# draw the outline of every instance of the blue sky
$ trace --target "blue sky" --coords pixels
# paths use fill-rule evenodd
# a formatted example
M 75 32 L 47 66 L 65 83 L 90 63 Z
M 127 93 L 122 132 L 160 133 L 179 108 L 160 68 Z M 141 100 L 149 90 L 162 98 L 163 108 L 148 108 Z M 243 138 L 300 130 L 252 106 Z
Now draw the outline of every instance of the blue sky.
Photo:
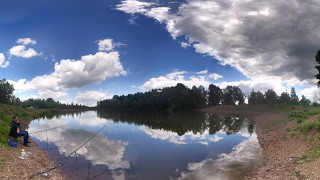
M 263 92 L 273 88 L 279 95 L 294 86 L 300 98 L 302 93 L 311 99 L 317 90 L 315 77 L 316 72 L 314 56 L 320 47 L 319 1 L 309 0 L 278 1 L 274 0 L 250 0 L 246 1 L 226 0 L 193 0 L 183 1 L 155 0 L 93 0 L 59 0 L 48 2 L 37 0 L 31 1 L 13 0 L 0 2 L 0 79 L 4 78 L 14 85 L 15 89 L 14 95 L 23 100 L 30 98 L 51 98 L 67 103 L 71 102 L 94 106 L 97 101 L 110 98 L 114 95 L 124 95 L 147 91 L 151 89 L 173 86 L 181 82 L 189 87 L 203 85 L 206 89 L 210 83 L 224 88 L 228 85 L 239 86 L 247 96 L 252 89 Z

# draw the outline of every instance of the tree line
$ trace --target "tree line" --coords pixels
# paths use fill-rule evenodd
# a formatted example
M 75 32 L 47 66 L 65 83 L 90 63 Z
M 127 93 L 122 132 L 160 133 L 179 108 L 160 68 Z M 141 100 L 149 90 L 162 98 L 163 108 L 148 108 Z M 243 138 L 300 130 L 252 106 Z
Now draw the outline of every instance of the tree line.
M 306 106 L 311 105 L 311 101 L 304 96 L 299 100 L 294 87 L 291 88 L 291 93 L 283 92 L 279 97 L 273 89 L 269 89 L 264 94 L 259 91 L 255 92 L 254 89 L 247 98 L 240 88 L 236 86 L 232 86 L 228 85 L 226 88 L 222 89 L 214 84 L 210 84 L 207 91 L 203 86 L 196 87 L 195 85 L 191 89 L 180 83 L 179 83 L 174 87 L 165 87 L 161 89 L 153 89 L 144 93 L 140 93 L 130 94 L 126 96 L 122 95 L 123 96 L 114 95 L 112 99 L 107 99 L 97 102 L 97 107 L 100 108 L 110 110 L 163 110 L 167 111 L 186 110 L 191 110 L 198 109 L 210 106 L 223 105 L 233 105 L 237 104 L 240 105 L 245 103 L 245 98 L 249 99 L 247 103 L 252 105 L 263 104 L 267 104 L 273 107 L 280 104 L 291 105 L 304 105 Z

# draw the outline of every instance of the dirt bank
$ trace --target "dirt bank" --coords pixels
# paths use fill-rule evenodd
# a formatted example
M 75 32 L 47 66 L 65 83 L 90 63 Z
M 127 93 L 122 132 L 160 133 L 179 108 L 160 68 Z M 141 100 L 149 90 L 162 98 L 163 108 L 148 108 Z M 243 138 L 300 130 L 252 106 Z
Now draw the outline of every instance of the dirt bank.
M 311 109 L 313 107 L 275 107 L 271 109 L 270 107 L 261 105 L 242 105 L 240 106 L 220 106 L 203 109 L 201 111 L 213 114 L 246 116 L 251 118 L 254 120 L 256 132 L 257 133 L 259 142 L 263 150 L 264 161 L 257 167 L 253 171 L 247 178 L 248 179 L 260 180 L 273 179 L 286 179 L 290 180 L 301 179 L 320 179 L 320 162 L 319 158 L 316 158 L 310 162 L 302 161 L 303 154 L 307 154 L 313 146 L 320 143 L 319 138 L 316 138 L 316 131 L 311 132 L 306 135 L 293 136 L 293 129 L 298 125 L 296 120 L 290 119 L 289 116 L 290 112 L 299 108 Z M 317 120 L 316 115 L 309 118 L 314 120 Z

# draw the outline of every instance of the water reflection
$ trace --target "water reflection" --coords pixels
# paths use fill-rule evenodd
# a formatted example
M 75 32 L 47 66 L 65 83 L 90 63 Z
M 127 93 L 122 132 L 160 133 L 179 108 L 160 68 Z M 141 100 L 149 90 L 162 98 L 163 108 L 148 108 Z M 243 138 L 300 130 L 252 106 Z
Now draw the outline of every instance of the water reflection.
M 88 111 L 69 114 L 64 112 L 58 115 L 32 121 L 29 127 L 30 134 L 42 148 L 50 146 L 57 148 L 56 152 L 62 157 L 66 157 L 80 147 L 75 153 L 85 161 L 77 162 L 78 169 L 83 170 L 74 177 L 67 178 L 82 179 L 87 172 L 87 160 L 101 173 L 105 169 L 110 170 L 102 179 L 132 180 L 141 179 L 196 179 L 232 179 L 246 174 L 255 162 L 259 161 L 261 156 L 261 150 L 251 121 L 247 118 L 218 116 L 195 112 L 171 113 L 160 114 L 156 113 L 117 113 Z M 108 125 L 99 134 L 95 135 L 104 125 Z M 85 142 L 94 136 L 88 143 L 81 147 Z M 62 162 L 63 158 L 56 157 Z
M 214 134 L 220 131 L 224 132 L 229 135 L 238 133 L 245 125 L 248 133 L 252 134 L 253 130 L 253 126 L 251 122 L 246 118 L 234 117 L 230 117 L 220 116 L 198 112 L 193 112 L 187 111 L 189 112 L 165 113 L 149 112 L 139 113 L 135 113 L 125 112 L 121 113 L 111 112 L 98 112 L 98 116 L 108 119 L 113 119 L 114 122 L 120 122 L 138 125 L 143 125 L 151 129 L 157 130 L 162 129 L 167 131 L 176 132 L 180 136 L 186 134 L 184 133 L 192 132 L 193 134 L 204 133 L 206 129 L 209 129 L 209 134 Z
M 237 145 L 231 153 L 227 154 L 223 153 L 219 155 L 219 158 L 215 160 L 210 158 L 208 158 L 200 162 L 196 162 L 188 163 L 188 168 L 187 166 L 188 171 L 184 172 L 180 172 L 181 176 L 178 180 L 195 180 L 199 179 L 222 180 L 239 179 L 243 179 L 245 175 L 253 169 L 257 162 L 258 162 L 262 159 L 261 153 L 261 149 L 258 141 L 256 136 L 250 136 L 249 139 L 242 142 Z
M 46 118 L 38 120 L 32 122 L 29 129 L 30 135 L 35 138 L 41 141 L 49 141 L 46 143 L 54 143 L 58 148 L 59 153 L 63 155 L 67 156 L 73 152 L 78 148 L 84 144 L 89 138 L 94 136 L 96 132 L 89 131 L 85 129 L 81 128 L 72 128 L 77 121 L 78 125 L 97 126 L 104 125 L 107 123 L 107 119 L 98 118 L 95 112 L 89 112 L 83 116 L 61 116 L 60 119 L 52 117 L 50 120 Z M 92 165 L 97 165 L 102 164 L 108 166 L 108 170 L 114 170 L 119 168 L 124 169 L 129 169 L 130 165 L 128 161 L 124 161 L 122 160 L 126 146 L 128 145 L 128 142 L 119 140 L 112 140 L 102 134 L 98 134 L 82 147 L 76 151 L 77 155 L 82 155 L 85 159 L 91 161 Z

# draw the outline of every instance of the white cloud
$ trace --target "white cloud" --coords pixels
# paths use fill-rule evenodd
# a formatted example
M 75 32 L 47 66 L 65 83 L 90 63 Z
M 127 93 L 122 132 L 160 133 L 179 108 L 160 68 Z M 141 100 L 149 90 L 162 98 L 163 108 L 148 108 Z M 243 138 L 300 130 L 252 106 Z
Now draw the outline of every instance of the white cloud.
M 86 104 L 88 106 L 95 106 L 97 105 L 97 101 L 100 101 L 105 99 L 112 98 L 112 95 L 106 96 L 108 95 L 104 92 L 96 91 L 84 91 L 86 92 L 81 92 L 77 93 L 76 97 L 75 98 L 75 103 L 82 104 Z
M 165 24 L 168 31 L 174 39 L 179 36 L 183 36 L 187 41 L 181 46 L 191 45 L 199 53 L 209 55 L 219 60 L 221 64 L 233 67 L 253 81 L 257 82 L 264 79 L 275 79 L 280 82 L 288 83 L 289 85 L 304 84 L 312 85 L 316 84 L 314 76 L 316 74 L 314 56 L 319 48 L 318 43 L 320 40 L 320 25 L 318 22 L 320 15 L 318 12 L 319 2 L 294 0 L 289 4 L 295 4 L 288 7 L 288 2 L 284 1 L 281 2 L 273 0 L 251 1 L 240 1 L 228 0 L 224 1 L 210 0 L 190 0 L 180 4 L 177 13 L 169 12 L 168 7 L 161 6 L 157 4 L 153 4 L 136 0 L 126 0 L 117 5 L 117 9 L 129 14 L 139 13 Z
M 155 77 L 157 78 L 152 78 L 139 87 L 144 90 L 157 89 L 159 88 L 176 86 L 179 82 L 190 88 L 195 85 L 197 87 L 201 85 L 208 89 L 209 84 L 214 84 L 218 86 L 222 89 L 227 87 L 228 85 L 233 86 L 238 86 L 242 91 L 245 95 L 249 95 L 252 90 L 259 91 L 263 93 L 269 89 L 272 89 L 276 91 L 276 93 L 280 95 L 282 92 L 287 91 L 283 84 L 279 80 L 271 79 L 258 80 L 254 81 L 253 80 L 239 81 L 231 81 L 215 82 L 211 81 L 212 79 L 216 80 L 223 77 L 215 73 L 207 74 L 209 75 L 203 74 L 206 71 L 197 72 L 198 76 L 193 75 L 189 72 L 177 70 L 165 76 Z
M 82 56 L 80 60 L 68 59 L 63 59 L 59 62 L 56 62 L 54 66 L 54 72 L 48 75 L 37 76 L 30 81 L 28 81 L 25 79 L 20 79 L 18 82 L 10 81 L 15 87 L 15 93 L 19 93 L 32 90 L 37 90 L 41 98 L 51 97 L 56 100 L 67 96 L 67 91 L 70 89 L 81 88 L 92 84 L 96 84 L 100 83 L 108 78 L 115 77 L 128 74 L 125 70 L 124 70 L 119 58 L 119 53 L 116 51 L 112 51 L 110 52 L 98 52 L 95 54 L 91 54 Z M 106 97 L 102 94 L 104 93 L 90 91 L 83 93 L 79 93 L 75 100 L 82 102 L 87 102 L 91 105 L 98 97 Z M 90 100 L 90 101 L 83 96 L 89 95 L 93 98 Z M 92 97 L 93 94 L 97 97 Z
M 189 44 L 185 42 L 181 42 L 180 45 L 181 43 L 181 47 L 185 48 L 190 47 L 190 44 Z
M 0 53 L 0 66 L 1 68 L 5 68 L 9 66 L 10 63 L 7 61 L 5 61 L 5 57 L 3 53 Z
M 29 38 L 19 38 L 17 41 L 18 44 L 28 45 L 29 44 L 33 44 L 31 45 L 36 44 L 36 41 Z
M 10 55 L 13 55 L 19 57 L 28 58 L 41 55 L 41 53 L 37 53 L 33 48 L 26 49 L 26 46 L 20 45 L 12 47 L 9 51 Z
M 208 72 L 207 68 L 206 70 L 204 70 L 196 73 L 199 74 L 207 74 Z
M 207 86 L 211 83 L 205 79 L 205 76 L 189 76 L 188 79 L 186 79 L 185 74 L 189 74 L 185 71 L 177 71 L 177 70 L 173 72 L 168 74 L 165 76 L 161 76 L 156 78 L 152 78 L 141 86 L 139 87 L 143 90 L 147 90 L 160 88 L 167 87 L 175 86 L 178 84 L 176 83 L 181 83 L 190 88 L 195 85 L 196 86 L 202 85 L 206 87 Z
M 219 80 L 217 79 L 223 78 L 223 76 L 215 73 L 213 73 L 209 75 L 209 77 L 214 79 L 215 80 Z
M 304 95 L 304 96 L 312 101 L 314 101 L 313 99 L 315 94 L 319 96 L 319 88 L 317 86 L 313 86 L 315 87 L 306 88 L 301 91 L 301 94 Z
M 117 4 L 116 9 L 123 11 L 127 13 L 133 14 L 138 13 L 143 13 L 147 12 L 145 8 L 150 6 L 154 4 L 153 3 L 143 2 L 138 1 L 134 0 L 126 0 L 121 2 L 123 3 L 118 5 Z
M 36 44 L 36 41 L 29 38 L 19 38 L 17 41 L 18 44 L 22 44 L 23 45 L 18 45 L 11 48 L 9 51 L 10 56 L 14 55 L 15 56 L 24 58 L 28 58 L 41 55 L 43 54 L 41 53 L 36 52 L 33 48 L 29 48 L 27 49 L 26 45 L 30 44 L 32 45 Z
M 99 40 L 98 44 L 99 46 L 99 51 L 109 51 L 113 50 L 114 47 L 112 41 L 114 40 L 110 39 L 105 39 L 103 40 Z

